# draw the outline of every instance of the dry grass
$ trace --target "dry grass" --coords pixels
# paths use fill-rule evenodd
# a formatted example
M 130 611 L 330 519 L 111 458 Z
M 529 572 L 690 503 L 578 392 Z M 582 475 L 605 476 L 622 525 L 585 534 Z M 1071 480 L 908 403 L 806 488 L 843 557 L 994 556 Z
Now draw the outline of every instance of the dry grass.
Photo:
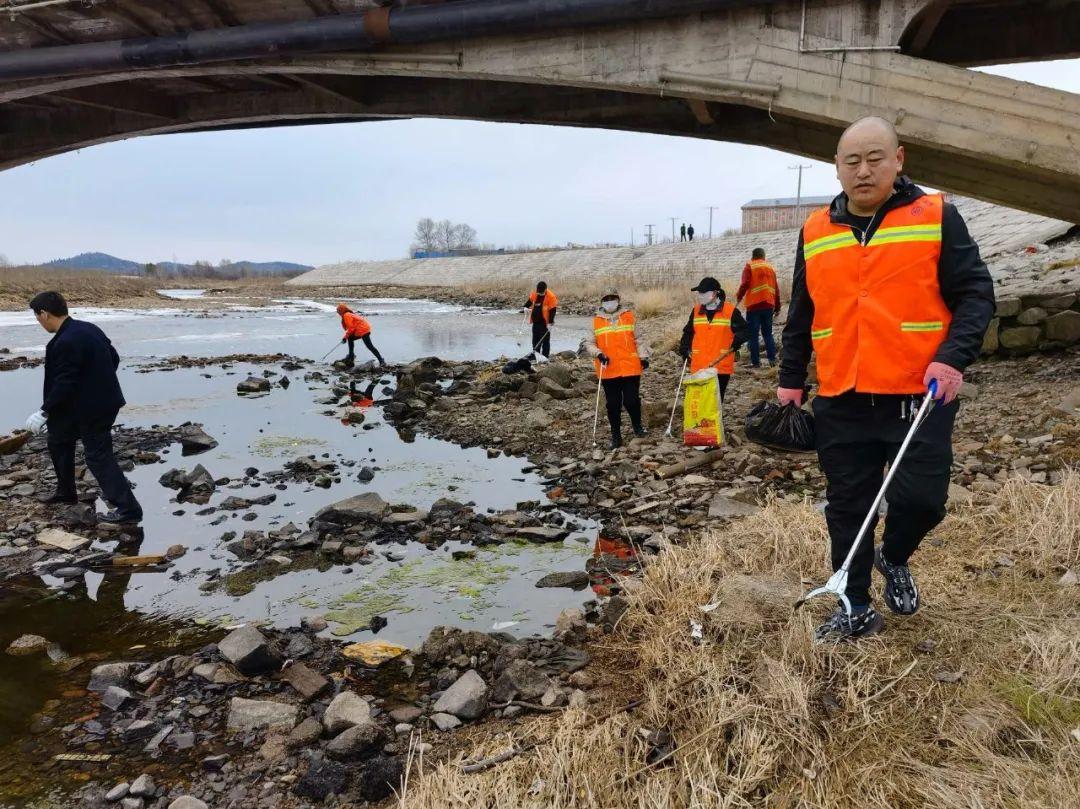
M 33 296 L 42 291 L 53 290 L 60 291 L 69 302 L 76 304 L 92 304 L 105 303 L 120 299 L 157 298 L 154 280 L 87 271 L 60 271 L 29 267 L 0 268 L 0 306 L 24 308 Z
M 761 514 L 703 537 L 693 546 L 663 554 L 650 568 L 619 633 L 604 642 L 624 663 L 611 688 L 648 698 L 641 708 L 593 726 L 582 711 L 531 720 L 515 731 L 515 740 L 553 736 L 550 742 L 481 774 L 463 775 L 455 762 L 413 769 L 399 807 L 485 807 L 489 809 L 659 807 L 1062 807 L 1074 805 L 1080 786 L 1080 676 L 1080 608 L 1075 589 L 1056 585 L 1061 571 L 1080 567 L 1080 474 L 1071 470 L 1060 488 L 1014 481 L 990 502 L 953 513 L 920 552 L 916 564 L 926 603 L 918 615 L 903 620 L 890 615 L 884 635 L 855 644 L 816 646 L 810 641 L 815 620 L 832 605 L 823 600 L 792 617 L 793 597 L 825 577 L 826 533 L 822 516 L 808 503 L 771 502 Z M 647 768 L 642 730 L 670 729 L 677 749 L 666 767 Z M 504 749 L 512 741 L 507 735 L 476 746 L 477 757 Z M 687 632 L 691 620 L 705 623 L 705 642 L 696 646 Z M 920 640 L 937 643 L 929 655 L 915 651 Z M 955 684 L 935 678 L 941 672 L 961 673 Z M 708 615 L 698 608 L 707 602 L 720 605 Z

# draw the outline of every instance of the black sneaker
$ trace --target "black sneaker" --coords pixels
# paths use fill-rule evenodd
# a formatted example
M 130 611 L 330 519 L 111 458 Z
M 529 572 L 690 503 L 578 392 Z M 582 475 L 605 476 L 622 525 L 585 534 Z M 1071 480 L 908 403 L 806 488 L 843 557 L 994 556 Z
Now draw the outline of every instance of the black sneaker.
M 123 513 L 116 510 L 112 510 L 107 513 L 102 515 L 98 515 L 99 522 L 118 525 L 134 525 L 140 523 L 143 519 L 143 512 Z
M 912 615 L 918 610 L 920 602 L 919 590 L 907 565 L 893 564 L 884 557 L 880 546 L 875 548 L 874 566 L 886 581 L 884 596 L 887 606 L 895 613 L 902 615 Z
M 645 437 L 649 434 L 643 427 L 639 427 L 634 429 L 634 435 L 640 438 Z
M 880 632 L 884 625 L 884 618 L 870 606 L 861 612 L 849 617 L 843 605 L 838 605 L 836 611 L 822 624 L 818 627 L 815 633 L 815 639 L 820 642 L 825 640 L 842 641 L 872 636 Z
M 610 444 L 610 449 L 615 450 L 622 447 L 623 443 L 621 437 L 612 437 Z

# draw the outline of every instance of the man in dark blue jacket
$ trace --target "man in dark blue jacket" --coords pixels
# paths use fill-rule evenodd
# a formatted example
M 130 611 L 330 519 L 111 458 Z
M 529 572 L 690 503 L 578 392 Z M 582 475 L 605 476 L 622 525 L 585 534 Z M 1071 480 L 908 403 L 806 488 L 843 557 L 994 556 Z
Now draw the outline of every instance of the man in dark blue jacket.
M 58 292 L 42 292 L 29 303 L 40 325 L 53 336 L 46 349 L 43 405 L 27 421 L 27 429 L 36 434 L 48 428 L 48 447 L 57 479 L 57 491 L 45 502 L 55 504 L 77 502 L 75 478 L 75 444 L 78 439 L 83 443 L 87 467 L 97 480 L 104 498 L 114 509 L 101 517 L 103 522 L 130 524 L 141 522 L 143 512 L 114 456 L 111 431 L 118 412 L 125 402 L 116 374 L 120 358 L 106 335 L 95 325 L 69 317 L 67 302 Z

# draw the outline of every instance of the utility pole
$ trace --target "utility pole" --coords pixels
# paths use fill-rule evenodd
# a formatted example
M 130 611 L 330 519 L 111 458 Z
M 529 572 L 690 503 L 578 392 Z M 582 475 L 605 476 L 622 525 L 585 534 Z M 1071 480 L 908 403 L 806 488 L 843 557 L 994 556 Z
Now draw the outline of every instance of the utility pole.
M 791 170 L 798 170 L 797 191 L 795 213 L 795 220 L 792 227 L 798 227 L 801 220 L 801 193 L 802 177 L 804 169 L 812 168 L 812 165 L 808 165 L 798 164 L 799 165 L 787 167 Z
M 678 217 L 669 217 L 672 227 L 672 242 L 675 243 L 675 222 L 678 221 Z
M 634 247 L 635 238 L 634 235 L 634 229 L 632 226 L 631 231 L 630 247 Z
M 709 239 L 711 240 L 713 237 L 713 211 L 717 209 L 721 206 L 705 206 L 709 212 Z
M 646 240 L 646 244 L 650 247 L 653 243 L 653 228 L 656 226 L 653 224 L 646 224 L 645 226 L 647 229 Z

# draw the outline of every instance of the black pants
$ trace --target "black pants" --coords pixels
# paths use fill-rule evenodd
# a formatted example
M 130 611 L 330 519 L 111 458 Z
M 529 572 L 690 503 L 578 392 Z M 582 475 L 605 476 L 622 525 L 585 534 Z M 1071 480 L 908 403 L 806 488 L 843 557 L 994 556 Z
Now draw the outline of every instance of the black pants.
M 640 391 L 640 376 L 627 376 L 602 381 L 605 398 L 607 415 L 613 438 L 621 438 L 621 410 L 625 408 L 630 417 L 632 426 L 635 431 L 642 429 Z
M 78 422 L 73 419 L 50 417 L 48 423 L 47 444 L 57 478 L 57 494 L 73 498 L 76 494 L 75 471 L 75 453 L 76 441 L 81 440 L 83 444 L 86 464 L 98 483 L 104 499 L 123 515 L 142 515 L 142 510 L 114 456 L 111 431 L 116 418 L 113 416 L 89 422 Z
M 721 401 L 725 400 L 726 391 L 731 378 L 731 374 L 718 374 L 718 388 Z
M 385 361 L 379 352 L 373 344 L 369 333 L 360 338 L 369 351 L 372 353 L 380 365 L 385 365 Z M 355 360 L 355 342 L 357 338 L 350 336 L 348 338 L 348 353 L 346 358 L 346 362 L 352 364 Z
M 550 352 L 551 338 L 549 326 L 542 322 L 534 322 L 532 325 L 532 345 L 535 351 L 538 351 L 546 357 L 550 357 Z
M 849 393 L 834 397 L 816 397 L 813 407 L 817 433 L 819 462 L 827 480 L 827 502 L 825 513 L 830 535 L 833 571 L 840 568 L 883 480 L 886 464 L 891 462 L 911 425 L 907 414 L 917 411 L 922 396 L 876 395 Z M 923 539 L 945 516 L 952 458 L 952 431 L 959 404 L 955 402 L 947 406 L 935 406 L 914 437 L 885 497 L 888 504 L 883 543 L 883 555 L 893 563 L 906 564 Z M 854 606 L 868 604 L 873 560 L 873 536 L 864 537 L 850 568 L 847 594 Z M 877 516 L 867 532 L 872 535 Z

